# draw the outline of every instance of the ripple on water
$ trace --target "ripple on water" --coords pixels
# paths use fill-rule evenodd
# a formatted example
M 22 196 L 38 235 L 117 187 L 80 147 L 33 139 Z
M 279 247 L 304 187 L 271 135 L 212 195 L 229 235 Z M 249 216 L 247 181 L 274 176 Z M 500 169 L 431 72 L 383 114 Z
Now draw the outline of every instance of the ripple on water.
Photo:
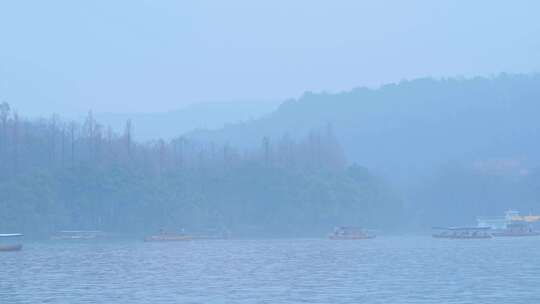
M 519 302 L 540 303 L 540 258 L 536 253 L 540 247 L 540 238 L 451 241 L 424 237 L 382 237 L 374 240 L 352 241 L 335 241 L 314 239 L 203 241 L 168 243 L 121 242 L 115 243 L 28 243 L 22 252 L 0 254 L 0 303 L 238 303 L 514 303 Z

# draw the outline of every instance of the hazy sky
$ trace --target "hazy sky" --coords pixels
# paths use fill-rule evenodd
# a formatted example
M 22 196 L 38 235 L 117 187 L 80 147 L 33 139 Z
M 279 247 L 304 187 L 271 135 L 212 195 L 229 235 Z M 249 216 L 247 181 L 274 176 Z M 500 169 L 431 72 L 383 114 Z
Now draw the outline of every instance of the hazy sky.
M 244 100 L 279 100 L 297 96 L 306 91 L 340 91 L 363 85 L 373 85 L 422 76 L 490 75 L 501 72 L 536 72 L 540 70 L 540 1 L 379 1 L 316 1 L 312 0 L 230 1 L 108 1 L 50 1 L 0 1 L 0 100 L 7 100 L 22 113 L 28 115 L 47 115 L 53 112 L 68 114 L 84 112 L 91 108 L 97 112 L 154 112 L 175 109 L 194 102 Z

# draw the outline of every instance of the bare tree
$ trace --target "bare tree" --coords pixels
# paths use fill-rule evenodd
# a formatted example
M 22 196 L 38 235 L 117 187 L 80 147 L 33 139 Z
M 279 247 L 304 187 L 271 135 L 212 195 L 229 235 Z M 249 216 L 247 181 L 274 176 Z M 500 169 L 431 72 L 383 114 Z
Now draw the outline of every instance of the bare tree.
M 173 153 L 175 162 L 175 166 L 181 168 L 184 166 L 184 159 L 185 141 L 183 137 L 178 137 L 172 141 L 173 149 Z
M 7 123 L 9 116 L 10 110 L 10 106 L 7 102 L 3 102 L 1 103 L 0 104 L 0 119 L 2 127 L 2 129 L 0 132 L 0 159 L 2 159 L 3 152 L 5 151 L 5 147 L 7 147 Z
M 66 138 L 65 140 L 66 132 L 66 128 L 65 124 L 62 124 L 61 131 L 61 151 L 60 155 L 61 155 L 60 163 L 62 167 L 64 166 L 65 158 L 65 144 Z
M 132 124 L 131 119 L 128 119 L 126 122 L 124 135 L 127 153 L 128 153 L 128 157 L 131 157 L 132 149 L 131 147 L 132 143 Z
M 265 165 L 269 165 L 270 161 L 270 140 L 266 135 L 262 140 L 263 151 L 264 161 Z
M 72 121 L 69 126 L 70 135 L 71 151 L 70 155 L 71 157 L 71 166 L 74 167 L 75 157 L 75 133 L 76 123 L 73 121 Z
M 17 113 L 14 113 L 13 117 L 13 159 L 14 173 L 18 173 L 19 152 L 19 117 Z
M 51 166 L 54 166 L 56 150 L 56 125 L 58 120 L 59 120 L 57 115 L 53 114 L 51 118 L 50 126 L 49 131 L 49 140 L 48 138 L 49 144 L 49 161 Z

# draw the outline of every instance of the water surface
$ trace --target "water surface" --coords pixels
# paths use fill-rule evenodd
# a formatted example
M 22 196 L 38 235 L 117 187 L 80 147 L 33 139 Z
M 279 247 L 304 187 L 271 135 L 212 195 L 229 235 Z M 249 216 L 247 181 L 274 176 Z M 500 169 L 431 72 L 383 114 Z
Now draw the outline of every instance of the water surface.
M 173 243 L 145 243 L 137 241 L 107 242 L 45 242 L 27 243 L 21 252 L 0 254 L 0 303 L 330 303 L 540 303 L 540 238 L 515 238 L 484 240 L 441 240 L 428 237 L 380 237 L 373 240 L 347 241 L 335 241 L 320 239 L 226 240 L 177 242 Z

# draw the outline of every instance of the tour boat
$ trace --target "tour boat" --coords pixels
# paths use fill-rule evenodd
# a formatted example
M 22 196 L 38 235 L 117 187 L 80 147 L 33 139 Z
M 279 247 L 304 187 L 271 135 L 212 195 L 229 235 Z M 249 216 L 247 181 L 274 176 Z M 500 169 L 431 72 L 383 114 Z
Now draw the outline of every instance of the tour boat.
M 0 252 L 14 251 L 18 251 L 22 250 L 22 244 L 17 242 L 5 241 L 0 241 Z M 14 239 L 18 239 L 24 235 L 20 233 L 12 233 L 10 234 L 0 234 L 0 239 L 10 240 Z
M 491 229 L 491 234 L 495 237 L 517 237 L 540 236 L 540 231 L 533 228 L 533 224 L 540 221 L 540 216 L 536 215 L 531 215 L 521 216 L 518 211 L 508 210 L 504 216 L 495 216 L 487 217 L 485 216 L 477 217 L 478 227 L 482 227 Z
M 493 236 L 498 237 L 517 237 L 536 236 L 540 236 L 540 231 L 535 230 L 527 224 L 525 223 L 518 222 L 516 223 L 512 223 L 507 225 L 505 229 L 497 230 L 495 230 L 492 234 Z

